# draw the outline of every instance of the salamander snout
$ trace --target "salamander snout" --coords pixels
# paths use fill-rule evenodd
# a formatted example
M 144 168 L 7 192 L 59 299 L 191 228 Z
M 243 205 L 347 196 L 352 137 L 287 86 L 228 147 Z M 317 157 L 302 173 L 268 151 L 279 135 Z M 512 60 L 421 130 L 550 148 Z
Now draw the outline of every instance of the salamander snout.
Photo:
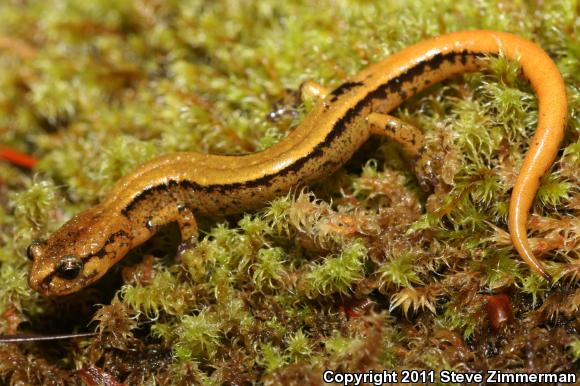
M 27 248 L 26 253 L 27 257 L 30 261 L 34 261 L 36 257 L 40 255 L 42 247 L 42 241 L 40 240 L 33 240 L 29 246 Z

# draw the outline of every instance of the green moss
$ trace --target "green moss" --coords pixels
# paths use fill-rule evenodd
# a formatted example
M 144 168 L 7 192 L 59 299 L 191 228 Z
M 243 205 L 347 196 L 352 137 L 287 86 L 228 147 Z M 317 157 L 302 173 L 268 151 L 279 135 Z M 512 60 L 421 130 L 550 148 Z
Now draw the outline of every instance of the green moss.
M 335 360 L 339 360 L 346 357 L 355 350 L 352 349 L 355 348 L 361 343 L 357 340 L 341 336 L 334 336 L 329 338 L 324 341 L 325 349 Z
M 155 275 L 149 285 L 145 287 L 140 285 L 126 285 L 121 290 L 121 296 L 123 300 L 130 308 L 144 312 L 147 317 L 151 319 L 158 319 L 160 312 L 172 315 L 181 315 L 192 306 L 194 300 L 190 289 L 188 285 L 180 281 L 178 277 L 165 270 L 159 270 Z
M 20 231 L 20 235 L 15 235 L 15 241 L 21 237 L 25 238 L 24 243 L 27 244 L 32 240 L 26 238 L 30 233 L 30 229 L 43 231 L 52 227 L 50 223 L 51 219 L 49 213 L 55 206 L 61 203 L 58 196 L 55 185 L 49 181 L 38 180 L 34 180 L 27 184 L 27 190 L 13 194 L 11 200 L 14 210 L 14 217 L 15 225 Z M 17 246 L 24 247 L 20 242 Z
M 349 293 L 352 285 L 361 280 L 363 276 L 364 261 L 367 251 L 363 244 L 359 242 L 355 242 L 346 247 L 340 255 L 336 257 L 328 257 L 320 264 L 314 267 L 314 269 L 305 276 L 305 280 L 309 296 L 327 296 L 334 293 L 345 295 Z
M 287 272 L 285 266 L 286 261 L 284 258 L 284 251 L 280 248 L 273 248 L 271 249 L 261 249 L 258 253 L 258 261 L 256 264 L 252 277 L 253 281 L 255 282 L 259 289 L 266 288 L 274 289 L 282 285 L 284 276 Z
M 539 299 L 543 297 L 547 291 L 547 287 L 545 281 L 538 275 L 530 275 L 522 279 L 521 287 L 522 292 L 528 294 L 532 296 L 532 307 L 535 307 L 538 303 Z
M 574 361 L 578 361 L 580 358 L 580 339 L 577 339 L 572 342 L 571 342 L 569 346 L 570 348 L 570 352 L 572 356 Z
M 173 347 L 174 354 L 180 360 L 203 359 L 201 358 L 210 359 L 216 354 L 216 350 L 220 340 L 220 324 L 212 315 L 208 315 L 206 311 L 194 316 L 187 315 L 183 316 L 173 332 L 178 338 Z
M 267 344 L 263 344 L 260 348 L 260 355 L 258 360 L 260 365 L 264 368 L 266 373 L 270 373 L 282 367 L 288 363 L 288 359 L 287 356 L 280 352 L 279 347 L 274 346 Z
M 517 261 L 505 251 L 498 251 L 494 253 L 490 252 L 488 256 L 486 264 L 487 268 L 487 284 L 492 289 L 504 287 L 514 282 L 515 279 L 521 278 L 521 274 L 519 271 L 519 265 Z
M 31 296 L 31 291 L 28 287 L 26 279 L 26 273 L 21 269 L 17 267 L 13 267 L 6 264 L 0 272 L 0 280 L 2 280 L 3 286 L 2 290 L 0 293 L 0 310 L 4 312 L 9 308 L 15 304 L 20 304 L 23 298 L 25 299 Z M 30 307 L 29 301 L 27 299 L 25 302 Z
M 312 353 L 312 349 L 310 346 L 310 340 L 302 331 L 298 331 L 297 333 L 292 336 L 288 338 L 288 345 L 287 350 L 289 357 L 296 361 L 304 360 L 309 359 Z
M 465 307 L 465 305 L 462 301 L 452 300 L 444 307 L 445 311 L 437 320 L 440 325 L 450 330 L 460 331 L 464 339 L 468 339 L 474 336 L 480 322 L 480 314 L 481 308 L 473 303 L 469 307 Z
M 414 284 L 421 284 L 421 280 L 415 271 L 413 270 L 416 257 L 411 252 L 400 256 L 394 257 L 384 264 L 382 266 L 378 271 L 381 275 L 381 286 L 387 284 L 393 284 L 397 286 L 410 287 Z
M 570 199 L 569 192 L 572 190 L 573 184 L 569 182 L 558 180 L 554 174 L 548 173 L 543 179 L 537 194 L 537 198 L 542 202 L 544 206 L 549 206 L 556 207 L 567 201 Z

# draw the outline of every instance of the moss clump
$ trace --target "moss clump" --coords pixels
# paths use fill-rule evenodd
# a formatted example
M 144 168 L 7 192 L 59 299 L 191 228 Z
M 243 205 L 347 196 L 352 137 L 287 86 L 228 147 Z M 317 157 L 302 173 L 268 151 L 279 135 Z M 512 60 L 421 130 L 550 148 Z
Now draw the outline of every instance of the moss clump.
M 110 0 L 95 2 L 53 0 L 0 3 L 0 136 L 2 144 L 34 155 L 40 162 L 32 172 L 0 162 L 0 332 L 62 333 L 85 329 L 91 318 L 99 334 L 80 343 L 0 345 L 0 382 L 30 384 L 80 384 L 91 364 L 124 384 L 290 384 L 319 383 L 323 368 L 351 371 L 421 368 L 550 372 L 577 371 L 580 298 L 580 190 L 580 94 L 577 0 L 541 2 L 429 0 L 408 2 L 358 1 L 287 2 Z M 43 299 L 26 286 L 25 246 L 33 239 L 47 236 L 73 214 L 98 202 L 121 175 L 158 154 L 179 151 L 229 153 L 257 151 L 283 139 L 312 107 L 312 100 L 296 107 L 292 102 L 301 82 L 312 79 L 332 89 L 367 65 L 425 38 L 452 31 L 480 28 L 508 31 L 536 41 L 554 58 L 566 81 L 571 111 L 561 159 L 544 179 L 529 224 L 532 248 L 543 257 L 556 282 L 552 287 L 533 274 L 514 252 L 506 230 L 507 204 L 513 182 L 537 120 L 537 103 L 517 64 L 502 57 L 489 59 L 490 69 L 438 85 L 408 101 L 393 114 L 423 129 L 438 180 L 433 193 L 423 194 L 399 145 L 375 138 L 332 178 L 269 203 L 262 210 L 226 219 L 200 219 L 201 237 L 197 243 L 177 257 L 175 231 L 170 229 L 138 249 L 98 285 L 66 299 Z M 505 294 L 513 309 L 512 320 L 496 330 L 486 300 L 490 294 Z M 290 101 L 283 119 L 265 119 L 279 100 Z
M 366 248 L 360 243 L 356 243 L 346 246 L 340 256 L 334 257 L 328 257 L 319 265 L 314 267 L 312 271 L 307 274 L 304 279 L 308 294 L 314 297 L 319 295 L 326 296 L 333 294 L 339 294 L 344 295 L 348 294 L 352 286 L 363 278 L 364 258 L 367 253 Z

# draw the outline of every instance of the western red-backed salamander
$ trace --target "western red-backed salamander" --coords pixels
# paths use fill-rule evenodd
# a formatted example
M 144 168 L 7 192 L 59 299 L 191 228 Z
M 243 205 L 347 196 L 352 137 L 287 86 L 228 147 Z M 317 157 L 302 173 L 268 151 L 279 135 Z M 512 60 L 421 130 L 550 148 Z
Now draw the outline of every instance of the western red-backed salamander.
M 543 50 L 532 42 L 508 33 L 478 30 L 454 33 L 421 42 L 367 68 L 326 95 L 322 95 L 314 108 L 286 139 L 262 152 L 239 156 L 225 156 L 182 152 L 165 155 L 144 164 L 120 180 L 101 203 L 75 216 L 45 241 L 33 242 L 27 250 L 32 263 L 28 284 L 43 295 L 66 295 L 87 286 L 102 276 L 131 249 L 151 238 L 161 226 L 171 222 L 178 222 L 183 241 L 198 235 L 194 215 L 228 214 L 254 209 L 297 186 L 306 184 L 329 175 L 341 167 L 372 134 L 390 136 L 404 143 L 411 152 L 420 153 L 422 137 L 399 120 L 387 114 L 411 96 L 433 84 L 459 74 L 476 71 L 485 66 L 484 56 L 503 54 L 510 59 L 519 60 L 523 73 L 537 94 L 539 105 L 538 125 L 514 186 L 509 209 L 509 227 L 515 249 L 529 266 L 549 281 L 550 277 L 535 257 L 529 245 L 526 232 L 528 214 L 542 177 L 553 162 L 563 137 L 567 114 L 567 100 L 563 80 L 555 64 Z

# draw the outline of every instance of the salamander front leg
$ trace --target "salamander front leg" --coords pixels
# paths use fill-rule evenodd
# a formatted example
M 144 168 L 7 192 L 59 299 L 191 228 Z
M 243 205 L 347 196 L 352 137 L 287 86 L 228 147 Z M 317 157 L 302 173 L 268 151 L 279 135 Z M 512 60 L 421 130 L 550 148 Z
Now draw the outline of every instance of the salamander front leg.
M 190 248 L 197 241 L 198 233 L 198 229 L 196 221 L 193 213 L 190 208 L 184 205 L 179 205 L 177 208 L 179 214 L 177 218 L 177 222 L 180 230 L 181 238 L 181 242 L 178 248 L 178 254 L 181 255 L 185 250 Z
M 178 224 L 181 236 L 181 243 L 178 249 L 180 253 L 196 242 L 198 234 L 198 228 L 192 210 L 185 205 L 172 203 L 164 206 L 157 210 L 154 216 L 147 220 L 146 225 L 143 230 L 146 234 L 140 235 L 143 241 L 149 239 L 152 235 L 156 233 L 159 228 L 164 226 L 167 224 L 176 222 Z

